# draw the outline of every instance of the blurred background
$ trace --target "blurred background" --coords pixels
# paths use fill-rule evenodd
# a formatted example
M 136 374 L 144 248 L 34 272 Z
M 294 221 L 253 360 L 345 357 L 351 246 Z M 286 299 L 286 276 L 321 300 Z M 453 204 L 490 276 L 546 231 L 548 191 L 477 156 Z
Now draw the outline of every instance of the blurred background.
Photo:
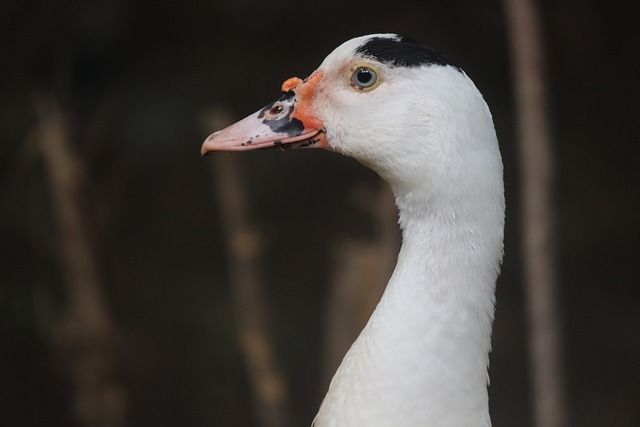
M 267 358 L 276 368 L 275 389 L 286 402 L 290 425 L 309 425 L 324 394 L 335 357 L 331 333 L 341 297 L 332 286 L 350 278 L 349 265 L 370 266 L 390 253 L 364 253 L 381 242 L 394 253 L 397 243 L 393 214 L 383 209 L 386 191 L 377 176 L 352 160 L 319 150 L 247 153 L 236 157 L 200 158 L 200 143 L 215 127 L 252 113 L 278 96 L 281 82 L 292 76 L 306 77 L 335 46 L 352 37 L 375 32 L 397 32 L 443 51 L 472 77 L 492 109 L 504 159 L 508 210 L 503 271 L 498 283 L 489 393 L 494 426 L 532 426 L 519 215 L 519 176 L 509 52 L 503 5 L 498 0 L 325 2 L 218 0 L 147 1 L 38 1 L 4 0 L 0 22 L 0 426 L 258 426 L 255 390 L 242 350 L 242 324 L 267 330 Z M 570 426 L 640 426 L 640 294 L 639 112 L 638 3 L 619 0 L 559 0 L 541 2 L 555 159 L 559 290 Z M 242 293 L 232 291 L 239 267 L 258 290 L 256 319 L 242 313 Z M 251 238 L 239 246 L 230 242 L 238 228 Z M 240 203 L 224 202 L 225 190 L 240 196 Z M 388 265 L 383 262 L 377 280 L 385 284 Z

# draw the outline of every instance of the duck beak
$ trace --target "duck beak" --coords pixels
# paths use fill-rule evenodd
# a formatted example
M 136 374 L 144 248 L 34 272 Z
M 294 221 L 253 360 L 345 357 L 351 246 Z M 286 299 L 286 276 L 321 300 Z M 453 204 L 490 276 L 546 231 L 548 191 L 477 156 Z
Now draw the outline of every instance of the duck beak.
M 278 99 L 257 112 L 226 128 L 210 135 L 204 142 L 201 149 L 201 154 L 205 155 L 211 151 L 238 151 L 277 148 L 305 148 L 309 147 L 330 148 L 327 142 L 323 123 L 313 114 L 313 103 L 317 86 L 322 79 L 322 71 L 317 71 L 304 81 L 295 77 L 284 82 L 282 86 L 283 95 Z

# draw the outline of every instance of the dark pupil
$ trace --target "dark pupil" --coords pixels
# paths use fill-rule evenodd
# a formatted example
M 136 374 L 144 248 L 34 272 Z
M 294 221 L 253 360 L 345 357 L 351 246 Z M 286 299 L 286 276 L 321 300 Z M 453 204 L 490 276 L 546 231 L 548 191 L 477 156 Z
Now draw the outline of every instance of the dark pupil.
M 371 81 L 373 77 L 371 71 L 366 69 L 360 69 L 358 72 L 357 76 L 357 80 L 359 84 L 365 85 L 371 82 Z

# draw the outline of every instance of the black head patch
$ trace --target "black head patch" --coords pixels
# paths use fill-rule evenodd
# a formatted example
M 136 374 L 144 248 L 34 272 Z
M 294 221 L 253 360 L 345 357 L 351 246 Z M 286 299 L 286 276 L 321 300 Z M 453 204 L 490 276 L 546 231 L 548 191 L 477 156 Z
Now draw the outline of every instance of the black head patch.
M 436 50 L 418 43 L 406 38 L 398 36 L 393 38 L 381 37 L 374 37 L 368 40 L 357 48 L 355 52 L 374 59 L 387 65 L 409 67 L 417 67 L 425 65 L 430 65 L 451 66 L 460 71 L 462 70 L 445 56 Z

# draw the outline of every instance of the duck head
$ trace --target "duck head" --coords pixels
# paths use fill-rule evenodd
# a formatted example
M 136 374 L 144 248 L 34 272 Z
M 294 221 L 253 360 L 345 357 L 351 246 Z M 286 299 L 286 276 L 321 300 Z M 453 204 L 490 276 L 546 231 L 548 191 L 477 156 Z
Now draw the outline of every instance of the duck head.
M 291 78 L 282 83 L 282 97 L 246 118 L 209 136 L 201 147 L 203 155 L 215 150 L 240 151 L 273 148 L 324 148 L 353 157 L 378 173 L 393 186 L 414 181 L 433 181 L 433 174 L 445 174 L 455 166 L 450 163 L 456 161 L 455 169 L 472 157 L 466 154 L 470 129 L 479 134 L 477 140 L 489 141 L 489 147 L 496 142 L 490 113 L 479 92 L 463 72 L 439 52 L 394 34 L 374 34 L 349 40 L 334 50 L 307 79 Z

